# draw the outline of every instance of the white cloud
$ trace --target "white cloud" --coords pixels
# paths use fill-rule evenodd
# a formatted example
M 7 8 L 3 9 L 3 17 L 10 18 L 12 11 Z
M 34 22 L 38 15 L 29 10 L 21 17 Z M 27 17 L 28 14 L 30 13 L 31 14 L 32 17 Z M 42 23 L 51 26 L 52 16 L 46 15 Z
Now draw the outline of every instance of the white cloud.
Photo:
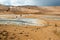
M 35 5 L 34 0 L 26 0 L 24 4 L 29 5 L 34 5 L 34 3 Z
M 47 5 L 60 5 L 60 0 L 0 0 L 0 4 L 11 5 L 16 5 L 14 6 L 21 5 L 39 5 L 41 6 L 44 5 L 42 6 Z
M 14 6 L 21 5 L 33 5 L 34 3 L 34 1 L 32 0 L 0 0 L 1 5 L 2 4 L 9 5 L 16 5 Z
M 14 1 L 11 0 L 11 5 L 16 5 L 14 6 L 21 5 L 30 5 L 34 4 L 34 1 L 32 0 L 12 0 Z
M 8 4 L 10 4 L 10 0 L 0 0 L 0 4 L 10 5 Z

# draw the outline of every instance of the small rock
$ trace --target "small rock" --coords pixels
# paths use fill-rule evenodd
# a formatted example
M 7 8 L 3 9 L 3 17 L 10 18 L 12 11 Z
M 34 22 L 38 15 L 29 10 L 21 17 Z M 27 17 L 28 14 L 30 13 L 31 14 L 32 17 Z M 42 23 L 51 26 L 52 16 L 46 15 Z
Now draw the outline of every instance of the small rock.
M 27 37 L 30 35 L 25 35 Z
M 24 34 L 22 32 L 18 34 Z

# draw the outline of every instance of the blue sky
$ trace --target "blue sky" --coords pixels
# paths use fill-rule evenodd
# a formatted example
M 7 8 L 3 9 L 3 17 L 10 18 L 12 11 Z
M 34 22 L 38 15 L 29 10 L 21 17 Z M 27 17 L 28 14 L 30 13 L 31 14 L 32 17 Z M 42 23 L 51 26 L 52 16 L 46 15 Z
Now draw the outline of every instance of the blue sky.
M 9 5 L 16 5 L 14 6 L 23 5 L 30 5 L 43 6 L 60 6 L 60 0 L 0 0 L 1 5 L 2 4 Z

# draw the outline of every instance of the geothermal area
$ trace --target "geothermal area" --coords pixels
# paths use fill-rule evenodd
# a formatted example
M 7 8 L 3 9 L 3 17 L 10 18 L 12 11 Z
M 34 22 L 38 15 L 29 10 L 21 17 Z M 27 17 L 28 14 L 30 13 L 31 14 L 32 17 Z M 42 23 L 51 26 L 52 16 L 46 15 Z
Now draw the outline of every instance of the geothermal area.
M 10 6 L 0 5 L 0 40 L 60 40 L 60 6 L 43 6 L 45 7 L 41 6 Z

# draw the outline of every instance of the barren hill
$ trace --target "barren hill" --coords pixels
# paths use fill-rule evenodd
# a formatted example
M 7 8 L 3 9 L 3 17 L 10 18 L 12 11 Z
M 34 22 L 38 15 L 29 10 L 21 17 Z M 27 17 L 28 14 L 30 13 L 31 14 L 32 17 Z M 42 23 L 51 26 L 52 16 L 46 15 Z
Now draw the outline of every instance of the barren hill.
M 0 5 L 0 13 L 6 13 L 19 14 L 32 14 L 30 13 L 35 14 L 53 14 L 56 15 L 54 14 L 60 15 L 60 6 L 47 6 L 49 7 L 45 6 L 44 7 L 40 6 L 6 6 Z M 1 12 L 2 11 L 4 12 Z

